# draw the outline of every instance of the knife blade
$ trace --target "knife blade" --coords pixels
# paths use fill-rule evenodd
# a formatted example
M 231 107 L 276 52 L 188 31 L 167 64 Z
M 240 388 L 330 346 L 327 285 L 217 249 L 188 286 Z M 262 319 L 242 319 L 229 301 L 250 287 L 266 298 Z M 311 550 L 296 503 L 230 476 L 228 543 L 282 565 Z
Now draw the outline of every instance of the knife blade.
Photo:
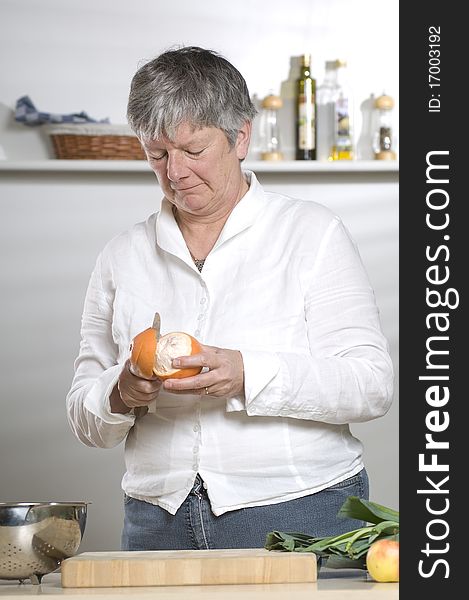
M 155 329 L 156 333 L 156 338 L 157 340 L 160 338 L 161 320 L 159 312 L 155 312 L 152 328 Z
M 155 331 L 157 342 L 160 337 L 161 320 L 160 315 L 157 311 L 154 316 L 152 327 Z M 133 409 L 136 417 L 141 417 L 146 415 L 149 410 L 149 406 L 145 406 L 141 407 L 137 407 Z

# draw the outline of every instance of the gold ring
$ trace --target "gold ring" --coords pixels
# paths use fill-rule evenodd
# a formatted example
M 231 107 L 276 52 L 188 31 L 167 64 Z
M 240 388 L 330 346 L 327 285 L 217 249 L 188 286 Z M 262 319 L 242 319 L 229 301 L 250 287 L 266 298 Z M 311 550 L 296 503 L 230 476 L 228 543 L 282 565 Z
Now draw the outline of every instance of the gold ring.
M 208 387 L 205 387 L 205 395 L 208 395 L 209 394 L 208 389 Z

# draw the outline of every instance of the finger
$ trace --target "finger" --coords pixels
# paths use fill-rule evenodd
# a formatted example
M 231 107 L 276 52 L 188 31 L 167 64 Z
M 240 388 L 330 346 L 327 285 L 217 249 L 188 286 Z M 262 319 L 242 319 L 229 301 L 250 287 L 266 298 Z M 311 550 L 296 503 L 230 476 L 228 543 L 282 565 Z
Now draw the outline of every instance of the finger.
M 162 381 L 158 378 L 150 379 L 142 378 L 132 373 L 128 368 L 124 368 L 118 380 L 128 389 L 150 393 L 157 390 L 161 387 Z
M 156 395 L 153 396 L 137 397 L 128 393 L 124 391 L 120 391 L 120 395 L 122 400 L 126 405 L 130 407 L 141 406 L 145 406 L 149 404 L 156 399 Z
M 150 402 L 158 396 L 159 392 L 159 388 L 152 390 L 143 390 L 137 389 L 124 385 L 120 384 L 118 387 L 120 393 L 122 397 L 132 398 L 139 402 Z
M 176 357 L 172 361 L 172 366 L 175 368 L 206 367 L 212 370 L 218 367 L 220 362 L 214 349 L 216 348 L 205 346 L 203 351 L 192 355 Z
M 207 371 L 207 373 L 190 377 L 177 379 L 175 378 L 171 378 L 164 381 L 163 385 L 164 389 L 172 392 L 175 391 L 185 391 L 186 394 L 188 390 L 196 390 L 203 389 L 207 386 L 213 385 L 217 382 L 214 381 L 214 375 Z
M 151 382 L 138 382 L 138 387 L 129 384 L 129 382 L 125 380 L 118 380 L 118 390 L 122 400 L 127 406 L 136 406 L 147 405 L 157 398 L 161 387 L 161 382 L 156 385 Z
M 119 390 L 122 401 L 128 406 L 144 406 L 148 405 L 152 402 L 158 398 L 159 393 L 141 395 L 130 393 L 125 390 Z
M 150 404 L 151 404 L 152 399 L 148 398 L 144 401 L 139 400 L 125 394 L 121 394 L 121 398 L 124 404 L 130 408 L 145 407 L 146 407 Z
M 141 403 L 130 397 L 126 397 L 125 395 L 121 396 L 123 403 L 129 408 L 135 408 L 144 407 L 148 406 L 149 403 L 145 402 L 146 403 Z
M 200 396 L 205 394 L 205 388 L 201 388 L 203 389 L 197 389 L 177 390 L 169 390 L 171 394 L 178 395 L 193 395 Z
M 213 387 L 207 387 L 195 389 L 185 390 L 171 390 L 170 394 L 179 395 L 185 395 L 208 396 L 220 396 L 225 395 L 222 390 Z
M 154 375 L 153 375 L 149 378 L 142 375 L 138 369 L 137 367 L 132 367 L 130 360 L 131 359 L 127 359 L 124 366 L 125 366 L 126 371 L 131 375 L 131 377 L 139 380 L 150 381 L 161 381 Z

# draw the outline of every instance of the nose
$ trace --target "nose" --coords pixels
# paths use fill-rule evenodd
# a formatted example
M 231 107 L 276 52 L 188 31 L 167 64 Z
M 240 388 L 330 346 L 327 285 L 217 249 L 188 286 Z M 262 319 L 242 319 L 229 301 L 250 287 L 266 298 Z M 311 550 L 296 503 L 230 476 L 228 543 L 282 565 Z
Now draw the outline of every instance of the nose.
M 188 175 L 187 168 L 185 163 L 185 159 L 182 153 L 177 151 L 173 153 L 168 153 L 167 166 L 167 177 L 171 182 L 176 183 L 181 179 Z

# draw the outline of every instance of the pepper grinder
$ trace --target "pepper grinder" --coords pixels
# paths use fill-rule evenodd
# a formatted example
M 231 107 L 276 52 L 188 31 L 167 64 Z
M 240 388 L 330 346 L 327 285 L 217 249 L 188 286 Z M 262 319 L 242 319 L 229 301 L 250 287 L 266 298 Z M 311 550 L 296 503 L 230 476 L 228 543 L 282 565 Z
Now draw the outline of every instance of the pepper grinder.
M 270 94 L 263 99 L 261 106 L 262 109 L 260 123 L 261 160 L 274 161 L 283 160 L 283 154 L 281 150 L 281 144 L 278 120 L 278 111 L 283 105 L 282 100 L 278 95 Z
M 396 143 L 392 125 L 392 111 L 394 107 L 394 99 L 388 95 L 384 94 L 376 98 L 374 106 L 376 117 L 376 127 L 373 139 L 373 148 L 375 159 L 380 160 L 396 160 L 397 155 L 394 149 Z

